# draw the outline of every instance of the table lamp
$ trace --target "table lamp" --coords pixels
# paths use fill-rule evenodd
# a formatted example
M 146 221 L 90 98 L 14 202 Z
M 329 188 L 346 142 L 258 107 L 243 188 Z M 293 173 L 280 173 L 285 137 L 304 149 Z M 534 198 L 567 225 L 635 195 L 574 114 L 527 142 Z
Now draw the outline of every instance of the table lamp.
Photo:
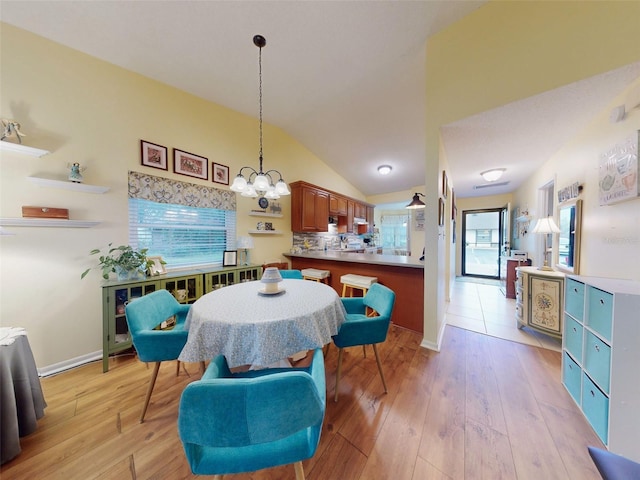
M 240 262 L 241 265 L 250 265 L 249 256 L 249 252 L 248 250 L 253 248 L 254 246 L 253 242 L 253 238 L 248 236 L 242 236 L 237 238 L 237 246 L 238 250 L 240 250 L 242 254 L 242 258 Z
M 540 218 L 537 221 L 537 222 L 532 231 L 532 233 L 542 234 L 547 235 L 556 233 L 560 233 L 560 230 L 551 216 Z M 551 271 L 554 269 L 549 266 L 547 259 L 547 254 L 551 252 L 551 248 L 547 248 L 545 243 L 544 261 L 544 265 L 538 268 L 540 270 L 547 271 Z

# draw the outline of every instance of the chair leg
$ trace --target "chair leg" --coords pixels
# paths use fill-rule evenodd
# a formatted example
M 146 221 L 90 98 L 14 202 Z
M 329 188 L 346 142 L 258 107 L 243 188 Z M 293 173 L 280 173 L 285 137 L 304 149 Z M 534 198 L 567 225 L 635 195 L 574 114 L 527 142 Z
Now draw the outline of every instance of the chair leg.
M 362 347 L 363 351 L 363 355 L 365 359 L 366 357 L 366 347 L 363 343 Z
M 181 361 L 177 360 L 176 373 L 176 377 L 179 376 L 180 366 L 180 362 Z
M 323 356 L 325 359 L 329 351 L 330 345 L 332 343 L 327 343 L 323 348 Z
M 213 478 L 213 480 L 222 480 L 223 476 L 221 475 L 214 475 Z
M 305 480 L 303 465 L 301 461 L 294 463 L 295 472 L 296 476 L 296 480 Z
M 205 366 L 205 361 L 201 361 L 200 364 L 200 372 L 202 376 L 204 374 L 206 369 Z
M 338 362 L 336 376 L 336 378 L 334 400 L 336 403 L 338 400 L 338 389 L 339 381 L 341 373 L 342 362 L 343 348 L 339 348 L 338 358 Z
M 381 377 L 384 388 L 384 392 L 387 393 L 387 387 L 382 368 L 376 344 L 372 344 L 373 349 L 375 354 L 377 364 Z
M 143 423 L 150 399 L 156 380 L 159 370 L 161 362 L 155 362 L 154 370 L 153 370 L 151 379 L 148 388 L 146 395 L 145 401 L 141 415 L 140 419 L 140 423 Z

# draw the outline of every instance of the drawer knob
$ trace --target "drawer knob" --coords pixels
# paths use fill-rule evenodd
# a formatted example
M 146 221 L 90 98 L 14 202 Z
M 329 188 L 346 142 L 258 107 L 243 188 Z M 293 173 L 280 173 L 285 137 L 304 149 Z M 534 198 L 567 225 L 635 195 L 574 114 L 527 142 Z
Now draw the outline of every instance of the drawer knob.
M 599 346 L 600 345 L 595 345 L 594 347 L 597 352 L 598 352 L 600 351 Z
M 572 327 L 575 334 L 576 332 L 577 334 L 577 330 L 576 327 Z
M 593 390 L 590 390 L 590 392 L 593 398 L 594 396 L 595 398 L 595 394 Z
M 601 299 L 599 300 L 601 305 L 604 305 L 604 301 L 605 300 Z
M 575 288 L 573 289 L 575 293 L 579 293 L 578 292 L 577 288 Z

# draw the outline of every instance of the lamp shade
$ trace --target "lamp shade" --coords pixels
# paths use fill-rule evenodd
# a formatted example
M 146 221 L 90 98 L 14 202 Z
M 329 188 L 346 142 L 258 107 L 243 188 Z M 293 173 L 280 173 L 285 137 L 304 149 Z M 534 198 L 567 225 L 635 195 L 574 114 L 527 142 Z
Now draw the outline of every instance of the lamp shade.
M 533 233 L 544 234 L 560 233 L 560 230 L 554 220 L 552 216 L 540 218 L 537 221 L 537 222 L 532 231 Z
M 420 200 L 419 195 L 425 196 L 423 194 L 419 193 L 415 193 L 412 200 L 410 204 L 409 204 L 404 208 L 410 209 L 414 209 L 425 208 L 426 204 Z
M 242 236 L 237 238 L 237 248 L 244 249 L 250 249 L 254 248 L 253 238 L 248 236 Z

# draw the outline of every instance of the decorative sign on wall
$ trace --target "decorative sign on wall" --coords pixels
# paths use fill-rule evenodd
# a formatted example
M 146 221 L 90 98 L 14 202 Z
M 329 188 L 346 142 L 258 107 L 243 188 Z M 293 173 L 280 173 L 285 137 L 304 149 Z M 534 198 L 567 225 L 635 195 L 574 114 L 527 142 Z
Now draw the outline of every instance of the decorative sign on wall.
M 600 157 L 599 170 L 599 193 L 600 205 L 608 205 L 636 198 L 640 195 L 640 188 L 638 174 L 638 147 L 640 132 L 639 130 L 622 142 L 616 145 Z
M 558 196 L 558 203 L 562 203 L 564 202 L 578 197 L 582 189 L 578 182 L 576 182 L 569 186 L 559 190 L 557 194 Z

